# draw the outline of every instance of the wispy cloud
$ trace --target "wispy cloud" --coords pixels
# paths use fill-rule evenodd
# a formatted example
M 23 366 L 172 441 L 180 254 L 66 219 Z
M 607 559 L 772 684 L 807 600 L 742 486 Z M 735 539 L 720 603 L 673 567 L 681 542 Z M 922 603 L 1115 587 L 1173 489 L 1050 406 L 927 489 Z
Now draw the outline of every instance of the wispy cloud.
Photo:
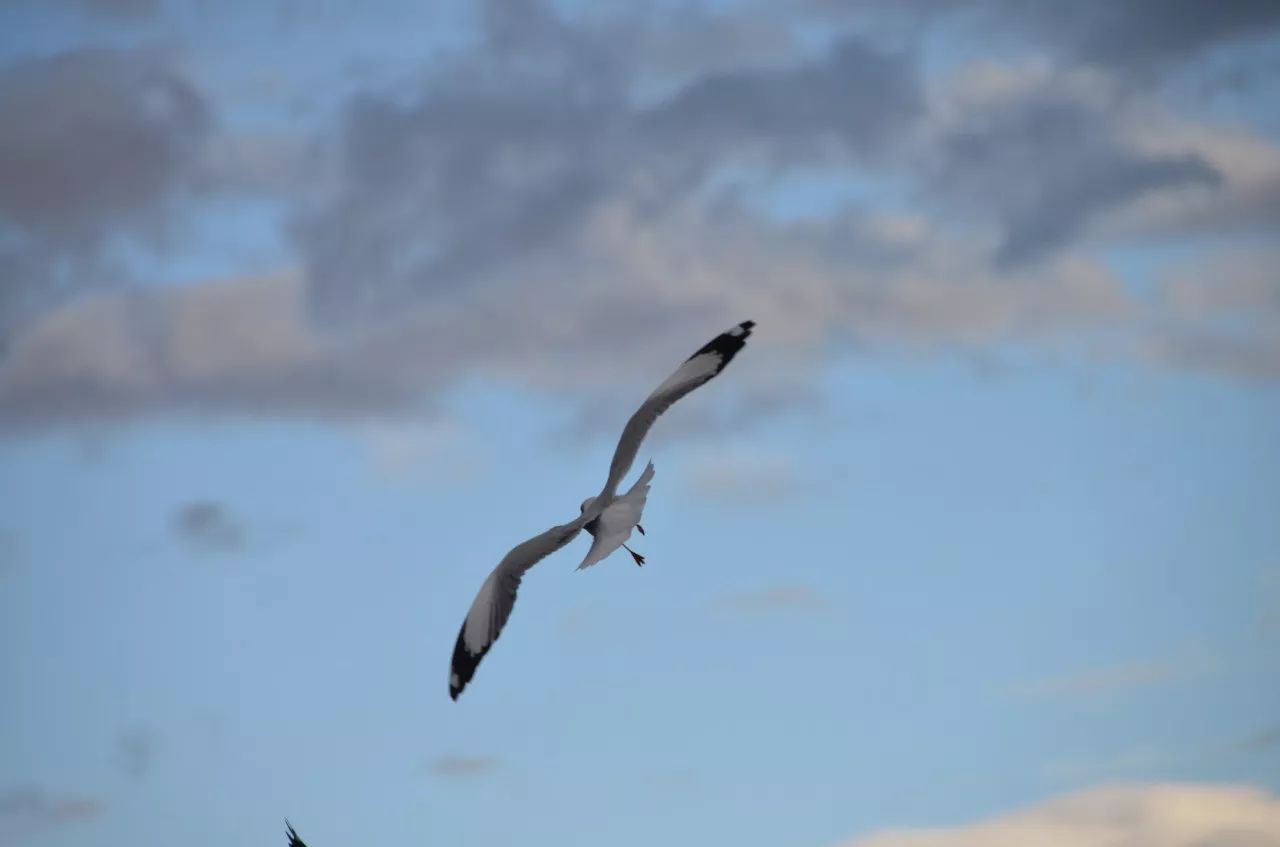
M 1009 686 L 1006 690 L 1009 695 L 1022 699 L 1072 701 L 1098 701 L 1143 688 L 1185 681 L 1211 673 L 1217 666 L 1216 660 L 1205 651 L 1193 651 L 1181 655 L 1143 662 L 1089 669 L 1035 679 Z
M 1035 806 L 969 824 L 946 827 L 891 830 L 847 841 L 845 847 L 1076 847 L 1109 847 L 1120 844 L 1130 847 L 1204 847 L 1208 845 L 1256 845 L 1260 847 L 1280 846 L 1280 797 L 1262 788 L 1247 785 L 1157 784 L 1107 786 L 1054 798 Z
M 172 527 L 177 536 L 196 549 L 206 552 L 221 553 L 234 552 L 242 548 L 246 541 L 246 532 L 240 522 L 232 516 L 224 505 L 210 500 L 201 500 L 191 502 L 179 508 L 172 517 Z
M 727 596 L 720 602 L 722 606 L 733 613 L 752 617 L 782 613 L 811 613 L 823 609 L 826 604 L 818 594 L 809 587 L 797 585 L 776 585 L 756 591 L 735 593 Z
M 787 457 L 754 453 L 723 453 L 697 458 L 686 472 L 687 485 L 694 496 L 719 501 L 735 503 L 766 503 L 795 494 L 799 489 L 797 475 L 794 465 Z
M 1280 727 L 1269 727 L 1245 734 L 1174 746 L 1149 744 L 1139 744 L 1112 751 L 1097 757 L 1074 757 L 1051 762 L 1045 770 L 1049 778 L 1076 783 L 1149 778 L 1168 772 L 1175 768 L 1183 770 L 1217 766 L 1241 757 L 1263 753 L 1280 745 Z
M 156 751 L 157 741 L 154 732 L 142 727 L 133 727 L 119 733 L 116 739 L 113 759 L 124 775 L 135 781 L 144 779 L 149 771 Z
M 1230 743 L 1227 749 L 1241 753 L 1253 753 L 1280 747 L 1280 726 L 1261 730 L 1242 737 Z
M 13 788 L 0 794 L 0 833 L 7 832 L 25 835 L 48 828 L 91 820 L 100 816 L 105 812 L 105 804 L 98 798 L 85 795 L 51 795 L 40 787 L 28 785 Z
M 1045 774 L 1052 780 L 1073 784 L 1152 778 L 1175 767 L 1205 760 L 1199 751 L 1172 748 L 1148 744 L 1131 746 L 1094 757 L 1072 757 L 1050 762 L 1045 766 Z
M 446 778 L 473 778 L 492 774 L 500 768 L 501 762 L 497 757 L 489 756 L 471 756 L 447 755 L 433 759 L 429 764 L 429 771 L 435 775 Z

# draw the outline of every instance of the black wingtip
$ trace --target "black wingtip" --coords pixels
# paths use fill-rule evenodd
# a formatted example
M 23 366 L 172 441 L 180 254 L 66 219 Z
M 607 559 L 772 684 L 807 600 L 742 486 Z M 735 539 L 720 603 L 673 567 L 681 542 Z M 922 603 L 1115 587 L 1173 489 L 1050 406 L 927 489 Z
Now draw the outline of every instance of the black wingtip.
M 450 664 L 449 691 L 450 697 L 455 703 L 474 675 L 477 667 L 492 645 L 485 645 L 478 654 L 472 654 L 466 646 L 465 639 L 466 622 L 464 621 L 457 638 Z
M 716 369 L 717 374 L 744 346 L 746 341 L 751 335 L 755 324 L 754 320 L 746 320 L 719 335 L 693 353 L 686 361 L 690 360 L 707 353 L 713 353 L 718 355 L 721 361 L 720 368 Z
M 287 819 L 286 820 L 286 832 L 289 839 L 288 847 L 306 847 L 305 843 L 301 840 Z

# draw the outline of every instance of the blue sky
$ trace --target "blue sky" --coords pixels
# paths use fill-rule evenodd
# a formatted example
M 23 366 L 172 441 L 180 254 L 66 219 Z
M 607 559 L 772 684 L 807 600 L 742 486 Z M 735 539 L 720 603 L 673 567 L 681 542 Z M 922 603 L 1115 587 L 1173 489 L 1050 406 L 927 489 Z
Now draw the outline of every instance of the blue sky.
M 0 709 L 0 845 L 279 844 L 286 815 L 312 847 L 382 843 L 966 846 L 1018 825 L 1018 844 L 1097 843 L 1096 809 L 1137 845 L 1193 845 L 1234 826 L 1280 844 L 1280 527 L 1273 516 L 1280 473 L 1280 253 L 1274 235 L 1280 180 L 1274 77 L 1280 19 L 1267 4 L 1078 4 L 1074 13 L 1002 3 L 672 4 L 646 14 L 579 4 L 228 4 L 90 0 L 0 8 L 0 332 Z M 569 518 L 599 485 L 626 414 L 682 359 L 717 332 L 750 317 L 757 333 L 729 369 L 662 417 L 641 452 L 657 466 L 636 568 L 622 555 L 577 574 L 582 539 L 530 572 L 508 627 L 457 704 L 447 698 L 447 665 L 459 624 L 484 576 L 513 544 Z

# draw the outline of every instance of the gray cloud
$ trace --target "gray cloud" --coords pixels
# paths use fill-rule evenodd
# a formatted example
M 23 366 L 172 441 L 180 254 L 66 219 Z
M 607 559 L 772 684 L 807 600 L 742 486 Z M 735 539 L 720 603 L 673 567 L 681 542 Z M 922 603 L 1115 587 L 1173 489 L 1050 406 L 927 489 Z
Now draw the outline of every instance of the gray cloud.
M 1225 373 L 1253 379 L 1274 379 L 1280 376 L 1280 279 L 1275 270 L 1280 259 L 1280 251 L 1269 245 L 1259 248 L 1238 248 L 1210 254 L 1188 264 L 1181 264 L 1161 281 L 1161 303 L 1167 314 L 1159 329 L 1146 339 L 1141 354 L 1150 360 L 1169 367 Z
M 188 503 L 175 512 L 172 519 L 172 530 L 182 539 L 198 550 L 217 553 L 233 552 L 243 547 L 246 540 L 246 533 L 240 522 L 231 515 L 223 505 L 212 501 L 203 500 Z
M 1260 40 L 1280 29 L 1280 7 L 1269 0 L 1235 0 L 1207 5 L 1193 0 L 1137 0 L 1120 4 L 1099 0 L 1051 8 L 1016 2 L 1002 2 L 1000 12 L 1013 12 L 1011 21 L 1049 41 L 1060 45 L 1080 60 L 1147 73 L 1201 56 L 1212 48 L 1247 40 Z
M 1014 0 L 810 0 L 802 5 L 820 17 L 838 21 L 877 19 L 906 20 L 913 26 L 960 25 L 962 36 L 981 32 L 991 46 L 1026 47 L 1026 41 L 1037 47 L 1051 50 L 1065 60 L 1093 64 L 1130 75 L 1136 82 L 1157 79 L 1157 74 L 1196 61 L 1217 48 L 1266 38 L 1280 29 L 1280 10 L 1271 0 L 1235 0 L 1207 5 L 1194 0 L 1134 0 L 1120 4 L 1104 0 L 1082 0 L 1069 4 L 1047 4 Z M 1016 39 L 1012 45 L 991 37 L 997 33 Z
M 157 13 L 159 9 L 159 0 L 73 0 L 71 1 L 87 10 L 105 17 L 123 20 L 134 20 L 147 18 Z
M 822 609 L 825 605 L 821 597 L 809 587 L 794 585 L 778 585 L 757 591 L 729 595 L 723 602 L 725 607 L 738 614 L 754 617 L 791 612 L 811 612 Z
M 948 201 L 966 211 L 995 216 L 1004 230 L 995 260 L 1005 266 L 1036 260 L 1072 241 L 1095 216 L 1155 191 L 1192 185 L 1217 187 L 1223 179 L 1210 163 L 1197 154 L 1161 155 L 1141 150 L 1121 136 L 1109 103 L 1090 102 L 1075 92 L 1056 87 L 1052 79 L 1011 96 L 977 104 L 939 134 L 931 173 L 933 185 L 941 190 Z
M 531 263 L 518 283 L 494 278 L 503 295 L 460 293 L 360 331 L 324 331 L 309 323 L 297 279 L 242 280 L 182 287 L 152 294 L 81 299 L 20 333 L 0 368 L 0 420 L 12 426 L 151 412 L 278 414 L 335 417 L 391 415 L 428 404 L 442 387 L 474 374 L 577 397 L 593 386 L 633 385 L 627 396 L 640 397 L 698 342 L 748 315 L 769 315 L 759 333 L 760 378 L 728 390 L 718 408 L 748 410 L 812 396 L 803 386 L 781 394 L 773 388 L 788 374 L 812 373 L 806 365 L 831 337 L 859 338 L 868 348 L 979 342 L 1112 319 L 1126 308 L 1126 297 L 1112 276 L 1086 262 L 1041 266 L 1033 279 L 992 277 L 979 251 L 925 232 L 910 259 L 896 267 L 859 266 L 856 256 L 828 256 L 810 251 L 807 232 L 783 237 L 757 221 L 719 222 L 692 208 L 671 219 L 651 219 L 624 202 L 592 214 L 578 243 L 596 257 L 590 268 Z M 686 427 L 723 426 L 727 419 L 717 411 L 710 421 L 685 420 Z
M 447 70 L 406 106 L 403 93 L 358 95 L 345 112 L 339 178 L 329 201 L 300 218 L 296 229 L 305 259 L 310 297 L 322 317 L 346 321 L 447 297 L 479 277 L 496 292 L 495 273 L 552 259 L 562 269 L 590 267 L 594 258 L 580 241 L 592 213 L 611 202 L 627 201 L 650 215 L 669 214 L 671 206 L 696 195 L 717 171 L 742 156 L 763 155 L 782 163 L 867 153 L 901 130 L 921 108 L 913 64 L 904 56 L 891 56 L 849 37 L 825 54 L 778 68 L 716 72 L 688 83 L 660 103 L 636 104 L 625 83 L 638 71 L 574 28 L 534 4 L 515 4 L 520 16 L 500 3 L 488 6 L 490 41 L 519 49 Z
M 669 100 L 643 116 L 642 126 L 652 128 L 663 150 L 696 151 L 701 147 L 716 159 L 741 148 L 760 149 L 785 162 L 822 156 L 832 146 L 836 152 L 870 152 L 900 134 L 921 111 L 921 95 L 910 56 L 887 54 L 856 38 L 848 37 L 836 43 L 824 57 L 793 67 L 715 72 L 687 85 Z
M 433 759 L 429 765 L 431 772 L 437 776 L 448 778 L 471 778 L 488 775 L 498 770 L 501 764 L 500 760 L 491 756 L 463 756 L 447 755 Z
M 58 242 L 98 241 L 123 220 L 147 218 L 181 186 L 211 121 L 210 109 L 203 95 L 157 51 L 86 49 L 9 66 L 0 73 L 0 163 L 0 220 L 30 236 Z
M 124 775 L 135 781 L 144 779 L 148 773 L 155 754 L 157 744 L 154 733 L 142 727 L 135 727 L 120 732 L 117 736 L 113 753 L 113 759 Z
M 105 805 L 99 798 L 83 795 L 51 795 L 40 787 L 28 785 L 13 788 L 0 794 L 0 833 L 30 833 L 53 827 L 90 820 L 101 816 L 105 810 Z
M 1272 727 L 1251 734 L 1238 739 L 1230 744 L 1228 748 L 1231 752 L 1248 753 L 1253 753 L 1271 749 L 1280 746 L 1280 727 Z
M 1206 329 L 1162 333 L 1148 339 L 1141 351 L 1147 360 L 1172 369 L 1228 374 L 1244 378 L 1269 381 L 1280 377 L 1280 339 L 1259 339 L 1229 331 L 1214 331 Z
M 218 132 L 203 90 L 156 51 L 87 51 L 10 68 L 11 92 L 0 98 L 0 147 L 41 163 L 0 186 L 0 274 L 11 280 L 0 306 L 0 422 L 9 427 L 160 412 L 382 417 L 433 411 L 445 388 L 476 375 L 581 400 L 584 393 L 622 380 L 642 393 L 687 345 L 747 316 L 760 321 L 760 363 L 779 363 L 767 377 L 744 373 L 717 404 L 674 416 L 670 426 L 715 433 L 811 400 L 819 363 L 832 349 L 945 351 L 1063 343 L 1166 365 L 1271 374 L 1272 345 L 1205 332 L 1205 315 L 1180 314 L 1134 297 L 1094 251 L 1117 240 L 1256 230 L 1280 213 L 1280 149 L 1244 128 L 1233 132 L 1173 115 L 1153 94 L 1117 83 L 1120 71 L 1041 62 L 967 65 L 944 75 L 923 76 L 919 38 L 889 38 L 876 28 L 894 13 L 875 3 L 858 32 L 817 48 L 800 31 L 813 13 L 752 9 L 561 17 L 549 3 L 484 4 L 478 40 L 407 81 L 358 92 L 341 104 L 339 122 L 312 139 Z M 166 223 L 227 189 L 291 206 L 289 237 L 299 270 L 277 277 L 98 292 L 49 306 L 75 292 L 129 278 L 113 258 L 118 247 L 162 239 Z M 802 218 L 779 219 L 752 192 L 789 194 L 798 175 L 819 193 L 852 182 L 851 196 Z M 43 98 L 79 130 L 65 139 L 37 108 Z M 576 426 L 593 430 L 614 411 L 588 405 Z M 724 43 L 728 31 L 749 33 L 759 54 Z M 919 2 L 908 9 L 914 28 L 941 6 Z M 975 1 L 942 5 L 969 13 L 991 8 Z M 1213 24 L 1220 42 L 1239 29 Z
M 8 356 L 0 361 L 0 422 L 19 428 L 53 421 L 123 417 L 143 412 L 250 413 L 334 416 L 364 415 L 405 408 L 420 394 L 423 383 L 406 376 L 407 359 L 397 368 L 382 368 L 380 344 L 348 339 L 344 348 L 317 337 L 308 325 L 297 279 L 287 276 L 221 281 L 144 293 L 105 294 L 83 297 L 27 326 L 12 342 Z M 429 340 L 416 346 L 425 353 L 431 347 Z
M 49 302 L 86 288 L 106 285 L 127 276 L 111 250 L 123 236 L 155 245 L 165 238 L 176 202 L 192 185 L 201 147 L 212 123 L 211 109 L 202 93 L 161 53 L 154 50 L 83 49 L 46 58 L 23 61 L 0 70 L 0 269 L 7 283 L 0 289 L 0 338 Z

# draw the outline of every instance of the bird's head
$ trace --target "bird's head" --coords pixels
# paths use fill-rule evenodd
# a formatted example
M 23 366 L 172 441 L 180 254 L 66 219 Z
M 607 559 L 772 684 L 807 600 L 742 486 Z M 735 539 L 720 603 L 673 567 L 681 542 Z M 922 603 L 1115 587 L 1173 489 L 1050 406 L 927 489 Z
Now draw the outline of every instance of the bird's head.
M 580 507 L 580 514 L 585 514 L 590 507 L 595 503 L 596 499 L 595 497 L 589 497 L 583 501 Z

